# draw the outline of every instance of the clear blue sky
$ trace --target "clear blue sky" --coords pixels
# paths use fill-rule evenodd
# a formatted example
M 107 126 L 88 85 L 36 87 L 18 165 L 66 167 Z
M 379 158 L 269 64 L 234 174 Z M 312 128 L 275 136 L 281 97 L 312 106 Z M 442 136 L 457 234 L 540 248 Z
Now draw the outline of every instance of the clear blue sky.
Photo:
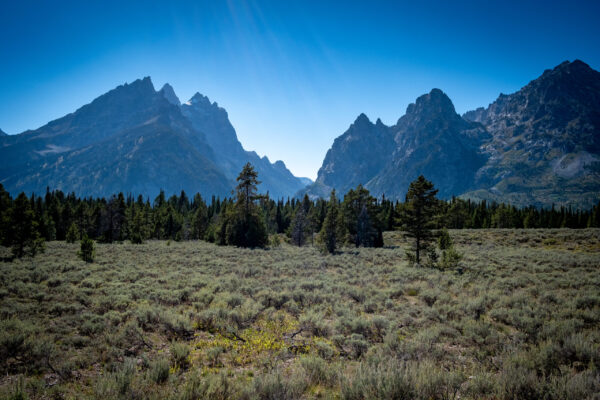
M 198 91 L 225 107 L 244 147 L 274 160 L 283 159 L 294 174 L 314 178 L 329 146 L 362 111 L 375 121 L 379 116 L 385 124 L 393 124 L 416 97 L 437 86 L 449 95 L 459 113 L 491 103 L 500 92 L 512 93 L 546 70 L 565 60 L 579 59 L 600 70 L 600 1 L 439 1 L 271 1 L 76 1 L 20 1 L 0 2 L 0 128 L 11 134 L 33 129 L 70 112 L 117 85 L 150 75 L 157 89 L 169 81 L 183 102 Z

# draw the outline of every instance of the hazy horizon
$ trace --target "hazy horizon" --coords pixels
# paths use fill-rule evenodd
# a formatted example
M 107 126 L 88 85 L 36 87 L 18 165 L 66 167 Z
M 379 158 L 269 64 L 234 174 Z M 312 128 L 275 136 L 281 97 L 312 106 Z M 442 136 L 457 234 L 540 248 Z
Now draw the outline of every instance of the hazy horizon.
M 36 128 L 73 111 L 118 85 L 151 75 L 156 90 L 169 82 L 183 103 L 198 91 L 225 108 L 243 146 L 273 161 L 281 159 L 296 176 L 315 178 L 327 150 L 361 112 L 374 121 L 379 117 L 386 125 L 394 124 L 414 99 L 436 87 L 447 93 L 459 114 L 489 104 L 501 93 L 513 93 L 540 74 L 566 60 L 580 59 L 598 71 L 600 56 L 595 42 L 600 32 L 595 20 L 600 13 L 600 4 L 591 2 L 530 2 L 522 4 L 463 2 L 456 4 L 430 2 L 414 5 L 380 2 L 373 4 L 350 2 L 341 7 L 335 3 L 289 2 L 182 2 L 174 5 L 140 2 L 124 4 L 113 2 L 90 4 L 69 3 L 39 3 L 0 5 L 5 20 L 0 27 L 2 54 L 10 55 L 1 64 L 0 128 L 11 135 Z

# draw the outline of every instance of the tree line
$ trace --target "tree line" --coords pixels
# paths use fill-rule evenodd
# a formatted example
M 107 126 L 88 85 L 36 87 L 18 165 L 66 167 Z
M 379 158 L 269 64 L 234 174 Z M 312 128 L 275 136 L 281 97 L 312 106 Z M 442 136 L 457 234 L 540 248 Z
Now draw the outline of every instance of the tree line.
M 47 190 L 44 196 L 20 194 L 13 199 L 0 183 L 0 244 L 11 248 L 14 256 L 18 257 L 43 251 L 44 241 L 63 240 L 74 242 L 87 238 L 106 243 L 129 241 L 140 244 L 149 239 L 170 240 L 204 240 L 222 245 L 232 245 L 244 247 L 263 247 L 276 244 L 280 237 L 287 237 L 290 242 L 299 246 L 309 243 L 317 245 L 331 253 L 341 246 L 383 247 L 383 231 L 406 230 L 415 223 L 410 214 L 418 206 L 414 191 L 430 193 L 426 205 L 430 208 L 427 229 L 500 228 L 577 228 L 600 227 L 600 202 L 589 210 L 576 210 L 564 207 L 547 209 L 532 207 L 519 208 L 502 203 L 478 202 L 456 198 L 447 201 L 438 199 L 432 183 L 421 177 L 412 184 L 404 202 L 375 198 L 361 185 L 349 191 L 340 199 L 333 190 L 329 199 L 311 199 L 306 195 L 301 199 L 272 199 L 267 195 L 258 194 L 257 188 L 260 183 L 253 166 L 246 164 L 237 179 L 238 184 L 232 197 L 222 199 L 213 196 L 209 202 L 198 193 L 190 198 L 185 192 L 167 197 L 163 190 L 153 199 L 119 193 L 106 198 L 79 197 L 72 193 Z

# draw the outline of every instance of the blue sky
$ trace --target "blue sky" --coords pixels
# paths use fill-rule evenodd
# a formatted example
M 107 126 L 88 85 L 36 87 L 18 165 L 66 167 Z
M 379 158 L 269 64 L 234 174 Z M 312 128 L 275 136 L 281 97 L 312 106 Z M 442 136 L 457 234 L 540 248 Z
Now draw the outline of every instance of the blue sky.
M 77 1 L 22 1 L 0 2 L 0 128 L 11 134 L 33 129 L 70 112 L 120 84 L 150 75 L 157 90 L 168 81 L 183 102 L 198 91 L 225 107 L 244 147 L 274 160 L 282 159 L 296 175 L 314 178 L 329 147 L 361 112 L 392 125 L 415 98 L 437 86 L 449 95 L 459 113 L 490 103 L 501 93 L 511 93 L 564 60 L 582 59 L 596 70 L 600 69 L 600 1 L 474 1 L 466 2 L 444 1 L 262 1 Z

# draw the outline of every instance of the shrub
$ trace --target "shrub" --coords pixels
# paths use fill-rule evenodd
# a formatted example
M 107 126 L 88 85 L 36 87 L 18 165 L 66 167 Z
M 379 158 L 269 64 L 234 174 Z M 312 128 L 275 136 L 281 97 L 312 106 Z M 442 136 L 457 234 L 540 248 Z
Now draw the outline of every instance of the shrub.
M 273 235 L 271 235 L 269 239 L 269 247 L 274 248 L 280 247 L 281 245 L 281 239 L 279 235 L 275 234 Z
M 460 261 L 462 260 L 463 256 L 452 247 L 442 252 L 442 257 L 440 266 L 444 269 L 453 269 L 458 267 Z
M 178 342 L 173 342 L 170 349 L 171 351 L 171 357 L 173 364 L 173 366 L 178 368 L 185 369 L 189 366 L 189 361 L 190 349 L 188 345 L 184 343 Z
M 136 370 L 135 360 L 131 359 L 126 359 L 124 363 L 121 367 L 117 372 L 112 375 L 117 385 L 118 393 L 122 395 L 126 394 L 129 390 L 133 376 Z
M 206 356 L 210 364 L 213 368 L 219 366 L 220 364 L 220 355 L 226 350 L 222 347 L 218 346 L 210 348 L 206 353 Z
M 529 369 L 524 366 L 509 362 L 503 369 L 499 377 L 498 396 L 501 399 L 512 400 L 516 399 L 523 400 L 536 400 L 542 398 L 542 383 L 538 378 L 534 370 Z
M 81 241 L 81 246 L 80 251 L 78 254 L 82 259 L 84 261 L 90 263 L 94 261 L 95 255 L 95 242 L 86 235 L 85 234 Z
M 361 400 L 365 399 L 382 400 L 392 399 L 403 400 L 407 400 L 415 398 L 415 392 L 410 374 L 405 365 L 395 360 L 388 360 L 378 361 L 373 360 L 366 363 L 361 363 L 355 375 L 346 380 L 342 385 L 342 398 L 346 400 Z
M 350 346 L 352 353 L 353 357 L 357 359 L 361 357 L 368 349 L 368 344 L 364 338 L 363 335 L 359 334 L 353 333 L 348 341 L 348 345 Z
M 254 383 L 254 390 L 256 398 L 268 400 L 294 400 L 300 398 L 306 387 L 306 383 L 296 375 L 292 378 L 283 377 L 281 372 L 277 371 L 255 378 Z
M 328 385 L 334 382 L 337 377 L 336 371 L 331 369 L 331 365 L 328 365 L 322 358 L 313 356 L 305 356 L 300 359 L 300 362 L 310 382 L 317 385 Z
M 167 381 L 169 377 L 170 371 L 170 367 L 168 362 L 165 358 L 160 358 L 150 364 L 149 374 L 150 380 L 158 384 L 161 384 Z
M 24 387 L 25 387 L 24 378 L 23 376 L 19 376 L 19 377 L 15 385 L 15 388 L 13 392 L 7 399 L 10 400 L 26 400 L 29 398 L 26 393 Z
M 445 227 L 439 231 L 438 236 L 438 245 L 440 249 L 441 250 L 445 250 L 450 249 L 453 245 L 453 243 L 448 231 Z

